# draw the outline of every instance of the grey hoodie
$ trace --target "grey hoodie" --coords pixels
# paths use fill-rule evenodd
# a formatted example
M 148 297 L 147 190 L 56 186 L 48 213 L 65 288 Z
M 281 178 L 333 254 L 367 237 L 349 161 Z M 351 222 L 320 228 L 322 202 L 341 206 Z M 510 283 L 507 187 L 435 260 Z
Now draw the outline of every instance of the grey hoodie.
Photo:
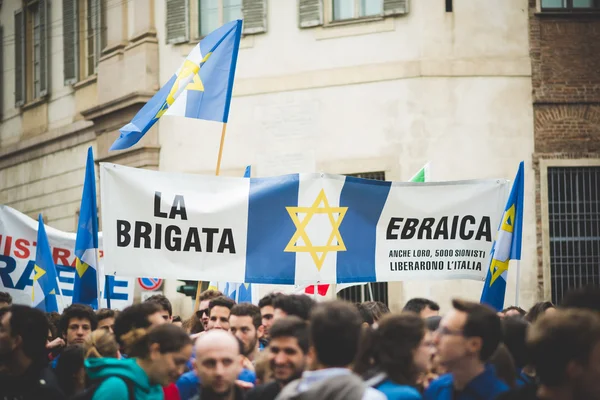
M 366 386 L 361 378 L 353 374 L 350 370 L 339 368 L 333 368 L 316 371 L 308 371 L 303 374 L 303 377 L 286 385 L 275 400 L 384 400 L 387 398 L 382 393 Z

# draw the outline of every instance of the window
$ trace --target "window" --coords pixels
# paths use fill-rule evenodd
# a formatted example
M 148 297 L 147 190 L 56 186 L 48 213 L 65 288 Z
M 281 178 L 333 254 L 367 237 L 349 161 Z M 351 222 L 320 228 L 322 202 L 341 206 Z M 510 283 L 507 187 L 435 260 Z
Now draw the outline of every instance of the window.
M 199 0 L 199 33 L 200 37 L 204 37 L 222 25 L 233 20 L 243 18 L 242 13 L 242 0 Z
M 47 0 L 27 1 L 27 6 L 15 12 L 15 102 L 17 107 L 45 96 L 48 92 L 48 27 L 49 6 Z
M 383 0 L 332 0 L 332 21 L 340 21 L 367 17 L 380 16 L 383 14 Z
M 106 30 L 104 2 L 100 0 L 63 0 L 63 31 L 64 59 L 64 72 L 65 84 L 71 84 L 85 79 L 93 75 L 97 72 L 98 63 L 101 56 L 101 52 L 106 42 Z
M 555 304 L 560 303 L 563 297 L 568 290 L 591 284 L 600 285 L 600 166 L 583 166 L 581 167 L 548 167 L 547 172 L 548 196 L 548 216 L 549 238 L 550 270 L 552 300 Z
M 247 35 L 267 32 L 267 0 L 166 0 L 166 44 L 172 44 L 185 43 L 189 40 L 196 41 L 228 22 L 238 19 L 243 19 L 243 34 Z
M 409 0 L 298 0 L 298 24 L 300 28 L 310 28 L 329 24 L 343 21 L 350 22 L 361 22 L 365 18 L 379 17 L 384 18 L 404 15 L 408 13 L 409 5 Z
M 372 283 L 354 285 L 341 290 L 337 293 L 337 297 L 354 303 L 368 301 L 380 301 L 387 305 L 388 305 L 388 282 L 374 282 Z M 385 172 L 383 171 L 374 172 L 350 174 L 347 175 L 350 176 L 366 179 L 381 180 L 385 180 Z
M 600 0 L 541 0 L 541 6 L 542 10 L 547 11 L 591 11 L 596 10 L 600 11 Z

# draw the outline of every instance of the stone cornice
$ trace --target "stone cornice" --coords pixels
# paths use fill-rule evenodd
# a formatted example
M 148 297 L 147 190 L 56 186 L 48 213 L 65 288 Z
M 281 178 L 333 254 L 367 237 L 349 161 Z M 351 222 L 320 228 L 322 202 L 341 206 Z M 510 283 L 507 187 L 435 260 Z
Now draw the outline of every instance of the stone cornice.
M 88 120 L 96 120 L 135 105 L 140 104 L 144 104 L 150 100 L 154 96 L 155 92 L 133 92 L 126 95 L 102 104 L 90 108 L 82 111 L 81 113 L 84 118 Z

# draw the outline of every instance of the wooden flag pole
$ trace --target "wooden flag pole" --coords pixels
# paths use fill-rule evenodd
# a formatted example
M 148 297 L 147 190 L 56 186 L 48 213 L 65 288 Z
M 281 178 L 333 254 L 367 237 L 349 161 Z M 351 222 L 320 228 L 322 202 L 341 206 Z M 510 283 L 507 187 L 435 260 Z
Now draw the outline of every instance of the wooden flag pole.
M 216 176 L 218 176 L 220 172 L 222 157 L 225 139 L 227 125 L 228 124 L 224 122 L 222 127 L 222 131 L 221 135 L 220 144 L 217 161 L 216 170 Z M 201 288 L 201 281 L 198 282 L 194 308 L 195 313 L 199 308 Z

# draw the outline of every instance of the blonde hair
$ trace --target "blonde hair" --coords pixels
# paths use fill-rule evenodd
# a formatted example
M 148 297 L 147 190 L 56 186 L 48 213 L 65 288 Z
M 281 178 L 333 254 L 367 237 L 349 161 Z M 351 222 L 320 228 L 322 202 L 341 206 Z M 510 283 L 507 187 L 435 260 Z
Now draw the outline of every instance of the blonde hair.
M 89 335 L 84 344 L 85 359 L 90 358 L 118 358 L 119 352 L 119 347 L 116 341 L 114 334 L 104 329 L 99 329 L 94 331 Z

